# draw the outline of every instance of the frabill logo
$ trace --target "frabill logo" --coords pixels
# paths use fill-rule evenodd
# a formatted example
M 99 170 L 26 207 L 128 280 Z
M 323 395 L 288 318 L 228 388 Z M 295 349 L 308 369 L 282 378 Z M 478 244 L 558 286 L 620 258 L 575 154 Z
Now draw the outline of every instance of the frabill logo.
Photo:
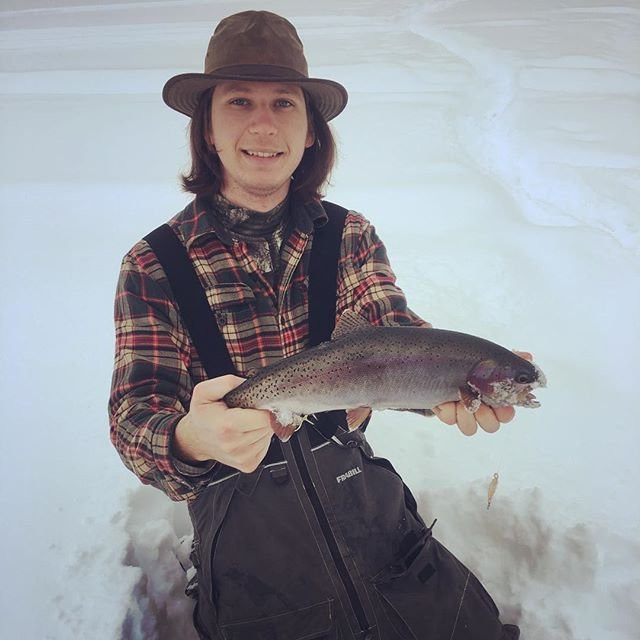
M 362 473 L 361 469 L 357 466 L 347 471 L 347 472 L 336 477 L 336 480 L 338 484 L 358 474 Z

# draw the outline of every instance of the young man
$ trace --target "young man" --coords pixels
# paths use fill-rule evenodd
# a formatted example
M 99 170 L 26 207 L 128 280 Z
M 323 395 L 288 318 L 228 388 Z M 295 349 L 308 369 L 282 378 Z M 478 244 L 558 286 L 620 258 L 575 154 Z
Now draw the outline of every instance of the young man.
M 327 122 L 341 112 L 348 99 L 344 87 L 330 80 L 309 78 L 301 42 L 289 21 L 266 11 L 246 11 L 221 20 L 210 41 L 203 74 L 184 74 L 168 80 L 162 95 L 169 106 L 191 117 L 192 169 L 182 182 L 196 199 L 169 222 L 170 242 L 153 232 L 124 257 L 116 300 L 116 356 L 110 407 L 112 440 L 128 469 L 175 500 L 187 500 L 194 529 L 193 557 L 199 579 L 194 622 L 202 639 L 295 638 L 494 640 L 518 637 L 518 628 L 500 623 L 497 609 L 474 575 L 436 541 L 418 513 L 414 499 L 388 461 L 374 457 L 362 432 L 370 412 L 366 409 L 321 414 L 282 444 L 273 437 L 274 417 L 269 411 L 227 408 L 221 398 L 253 371 L 328 338 L 336 319 L 348 308 L 373 324 L 430 326 L 408 309 L 375 231 L 361 215 L 321 201 L 320 191 L 328 177 L 336 151 Z M 438 407 L 439 418 L 471 435 L 478 426 L 492 432 L 514 415 L 511 408 L 467 412 L 454 402 Z

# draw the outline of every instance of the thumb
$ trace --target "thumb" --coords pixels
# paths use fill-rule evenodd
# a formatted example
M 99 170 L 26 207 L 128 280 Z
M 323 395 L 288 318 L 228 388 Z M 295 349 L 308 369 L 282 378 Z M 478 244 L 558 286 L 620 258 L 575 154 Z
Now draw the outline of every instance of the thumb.
M 215 402 L 219 401 L 229 392 L 244 382 L 245 378 L 230 374 L 199 382 L 194 388 L 192 398 L 192 402 L 201 403 Z

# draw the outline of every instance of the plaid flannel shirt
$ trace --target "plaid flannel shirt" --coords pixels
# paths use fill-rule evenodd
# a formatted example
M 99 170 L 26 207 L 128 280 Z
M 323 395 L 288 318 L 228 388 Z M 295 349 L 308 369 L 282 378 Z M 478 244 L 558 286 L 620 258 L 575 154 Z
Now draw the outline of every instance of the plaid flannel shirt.
M 142 239 L 124 256 L 115 297 L 116 353 L 109 408 L 112 441 L 126 466 L 144 482 L 160 488 L 173 500 L 191 500 L 210 479 L 215 464 L 189 465 L 172 456 L 171 443 L 176 424 L 188 411 L 194 385 L 207 377 L 179 314 L 166 275 L 149 245 Z M 326 215 L 320 203 L 291 203 L 291 225 L 281 249 L 280 277 L 274 286 L 260 271 L 245 243 L 232 239 L 216 219 L 215 213 L 197 199 L 169 222 L 188 250 L 234 364 L 240 376 L 305 349 L 308 341 L 308 269 L 314 227 L 326 223 Z M 427 325 L 407 307 L 403 292 L 398 288 L 383 245 L 372 226 L 364 217 L 350 210 L 346 218 L 338 272 L 337 315 L 350 308 L 375 325 Z

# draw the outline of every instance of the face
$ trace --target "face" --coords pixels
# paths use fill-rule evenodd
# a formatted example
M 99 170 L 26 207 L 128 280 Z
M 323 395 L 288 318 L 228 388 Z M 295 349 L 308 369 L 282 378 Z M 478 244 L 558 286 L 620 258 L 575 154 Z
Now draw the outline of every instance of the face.
M 288 193 L 291 176 L 299 164 L 306 148 L 313 144 L 314 138 L 309 126 L 304 95 L 300 87 L 287 84 L 227 81 L 216 85 L 212 98 L 211 141 L 217 152 L 223 169 L 223 181 L 222 194 L 233 203 L 260 211 L 268 211 L 284 199 Z

